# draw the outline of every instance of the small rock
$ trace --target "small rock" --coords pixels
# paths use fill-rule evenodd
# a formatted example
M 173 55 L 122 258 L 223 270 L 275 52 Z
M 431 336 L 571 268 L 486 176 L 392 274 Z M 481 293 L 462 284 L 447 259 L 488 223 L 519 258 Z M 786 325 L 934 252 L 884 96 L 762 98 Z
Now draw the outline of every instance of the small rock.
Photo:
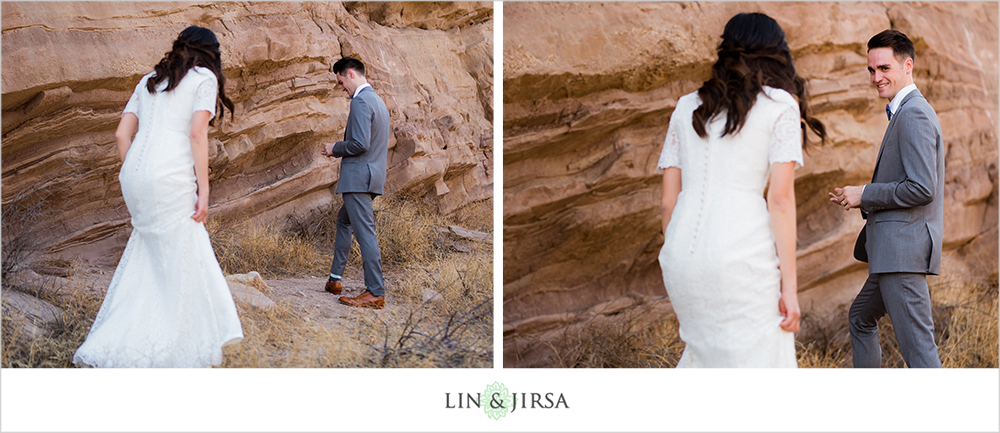
M 448 227 L 452 233 L 462 238 L 485 243 L 493 244 L 493 236 L 488 233 L 466 229 L 459 226 L 452 225 Z
M 424 303 L 429 303 L 438 302 L 443 300 L 443 296 L 439 293 L 431 289 L 425 288 L 422 291 L 422 299 Z
M 69 268 L 52 266 L 40 264 L 29 264 L 30 269 L 40 274 L 61 277 L 67 277 L 71 275 L 71 272 Z
M 277 304 L 272 300 L 255 288 L 239 282 L 233 281 L 229 281 L 229 287 L 236 301 L 250 305 L 253 307 L 265 310 L 272 308 Z
M 452 247 L 455 250 L 460 252 L 467 253 L 471 252 L 471 249 L 466 246 L 463 244 L 453 244 Z
M 268 286 L 259 273 L 255 271 L 243 274 L 235 274 L 226 276 L 227 281 L 240 283 L 257 289 L 261 291 L 267 290 Z
M 294 293 L 297 296 L 304 297 L 306 296 L 302 291 L 298 291 Z
M 437 225 L 431 227 L 440 233 L 453 235 L 463 239 L 492 244 L 493 242 L 493 237 L 491 234 L 467 229 L 459 226 L 453 225 L 447 227 L 435 226 Z

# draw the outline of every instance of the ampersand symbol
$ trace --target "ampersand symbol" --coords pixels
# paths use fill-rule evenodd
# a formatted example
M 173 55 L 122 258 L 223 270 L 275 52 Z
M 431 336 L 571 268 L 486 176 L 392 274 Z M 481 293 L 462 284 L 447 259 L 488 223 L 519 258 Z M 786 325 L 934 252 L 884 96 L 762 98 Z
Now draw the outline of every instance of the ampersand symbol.
M 490 404 L 493 409 L 504 408 L 502 399 L 498 403 L 497 397 L 500 393 L 493 393 L 492 396 Z

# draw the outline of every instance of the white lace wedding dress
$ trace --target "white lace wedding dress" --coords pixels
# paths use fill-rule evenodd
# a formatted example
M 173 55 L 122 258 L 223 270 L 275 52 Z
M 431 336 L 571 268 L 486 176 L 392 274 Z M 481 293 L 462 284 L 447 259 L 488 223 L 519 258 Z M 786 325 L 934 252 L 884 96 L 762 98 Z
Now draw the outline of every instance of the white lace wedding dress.
M 708 139 L 699 138 L 692 126 L 692 113 L 701 103 L 696 92 L 680 98 L 672 116 L 658 168 L 677 167 L 681 169 L 682 188 L 668 226 L 659 259 L 666 288 L 679 322 L 679 333 L 686 346 L 677 367 L 796 367 L 794 336 L 779 327 L 780 276 L 774 238 L 764 193 L 772 163 L 795 161 L 799 167 L 802 163 L 801 135 L 798 104 L 792 96 L 783 90 L 767 88 L 759 95 L 740 133 L 719 138 L 725 124 L 725 116 L 716 116 L 708 126 Z
M 242 340 L 243 334 L 234 301 L 213 250 L 205 226 L 192 220 L 197 195 L 189 135 L 194 111 L 203 110 L 215 114 L 217 87 L 216 77 L 210 70 L 198 67 L 189 71 L 174 90 L 149 94 L 145 84 L 152 74 L 142 77 L 124 111 L 135 113 L 139 119 L 139 127 L 119 174 L 123 196 L 132 218 L 133 230 L 87 339 L 74 355 L 74 364 L 97 367 L 205 367 L 222 363 L 222 345 Z M 164 81 L 158 89 L 167 87 Z

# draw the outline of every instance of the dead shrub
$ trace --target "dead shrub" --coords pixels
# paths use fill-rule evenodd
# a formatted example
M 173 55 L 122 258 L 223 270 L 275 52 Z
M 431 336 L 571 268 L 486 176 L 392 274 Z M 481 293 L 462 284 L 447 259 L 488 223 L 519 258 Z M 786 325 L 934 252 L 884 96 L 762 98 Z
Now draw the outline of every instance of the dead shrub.
M 380 367 L 478 367 L 487 368 L 492 366 L 493 350 L 493 278 L 492 253 L 484 249 L 466 254 L 445 254 L 428 263 L 414 264 L 407 269 L 408 278 L 390 289 L 400 306 L 395 314 L 366 314 L 352 311 L 352 318 L 358 321 L 359 340 L 369 346 L 374 353 L 373 362 Z M 435 292 L 439 297 L 429 299 Z
M 493 233 L 493 206 L 492 199 L 487 199 L 474 202 L 466 205 L 454 212 L 452 218 L 463 227 L 472 230 L 489 233 Z
M 676 367 L 684 348 L 684 344 L 677 335 L 677 326 L 676 319 L 664 319 L 646 323 L 642 321 L 632 311 L 626 311 L 613 316 L 598 316 L 579 327 L 567 327 L 559 343 L 548 343 L 556 358 L 554 367 L 563 368 L 671 368 Z
M 217 257 L 222 268 L 226 274 L 246 273 L 252 271 L 257 271 L 265 277 L 285 276 L 320 272 L 322 259 L 311 244 L 282 230 L 277 224 L 262 222 L 254 219 L 232 220 L 224 220 L 210 219 L 206 225 Z
M 401 267 L 411 263 L 431 260 L 442 252 L 443 246 L 441 236 L 433 227 L 446 224 L 446 219 L 436 214 L 426 206 L 387 195 L 376 198 L 373 204 L 375 227 L 383 265 Z M 313 244 L 322 250 L 332 253 L 336 237 L 336 217 L 342 205 L 342 197 L 339 194 L 329 206 L 313 210 L 304 217 L 288 216 L 288 230 L 296 236 Z M 360 248 L 354 240 L 349 258 L 349 266 L 361 266 Z
M 66 161 L 61 167 L 28 187 L 17 191 L 2 207 L 2 222 L 0 226 L 2 242 L 2 259 L 0 259 L 0 275 L 4 285 L 9 285 L 9 278 L 14 271 L 29 266 L 36 255 L 48 247 L 41 242 L 47 237 L 55 212 L 50 203 L 50 199 L 63 185 L 71 184 L 81 171 Z
M 944 368 L 996 368 L 998 364 L 998 321 L 997 284 L 995 279 L 963 275 L 935 281 L 931 286 L 932 313 L 939 354 Z M 803 332 L 797 335 L 797 354 L 800 367 L 833 368 L 853 366 L 853 356 L 848 327 L 848 310 L 846 306 L 833 316 L 820 319 L 803 316 Z M 879 320 L 879 339 L 882 352 L 882 368 L 901 368 L 905 366 L 890 318 L 886 315 Z

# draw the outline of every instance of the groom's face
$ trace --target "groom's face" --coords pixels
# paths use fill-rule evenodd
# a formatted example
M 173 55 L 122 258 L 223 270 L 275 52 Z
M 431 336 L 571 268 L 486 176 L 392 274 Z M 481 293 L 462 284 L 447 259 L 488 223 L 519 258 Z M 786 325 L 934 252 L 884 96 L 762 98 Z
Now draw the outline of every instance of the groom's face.
M 870 74 L 870 80 L 877 90 L 880 98 L 891 99 L 904 87 L 912 83 L 912 59 L 907 57 L 902 63 L 896 58 L 891 48 L 886 47 L 872 49 L 868 53 L 868 70 Z
M 345 92 L 350 96 L 353 96 L 353 93 L 357 86 L 354 82 L 355 75 L 353 70 L 348 69 L 344 71 L 344 75 L 339 74 L 335 74 L 338 84 L 342 89 Z

